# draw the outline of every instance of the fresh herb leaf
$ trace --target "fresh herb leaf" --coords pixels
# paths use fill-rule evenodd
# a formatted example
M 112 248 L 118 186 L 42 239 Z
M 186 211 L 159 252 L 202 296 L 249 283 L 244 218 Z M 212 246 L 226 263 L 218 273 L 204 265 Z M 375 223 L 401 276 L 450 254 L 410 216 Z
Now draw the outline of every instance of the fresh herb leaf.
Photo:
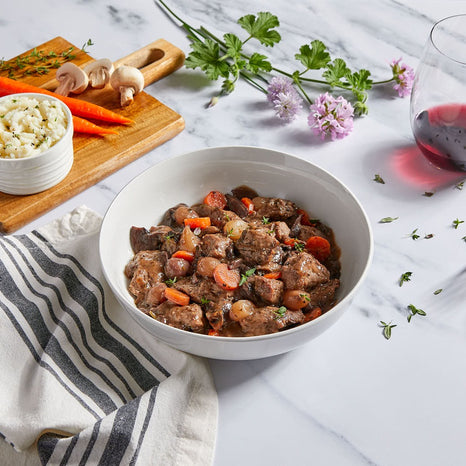
M 86 48 L 90 46 L 94 45 L 94 44 L 91 39 L 88 39 L 87 42 L 85 42 L 81 48 L 82 51 L 87 53 L 87 52 Z
M 208 299 L 204 297 L 201 297 L 201 305 L 207 305 L 211 300 Z
M 386 217 L 381 219 L 380 218 L 379 223 L 390 223 L 398 219 L 400 217 Z
M 177 279 L 177 277 L 174 277 L 176 278 L 166 280 L 165 283 L 168 286 L 172 286 L 176 283 Z
M 462 240 L 466 242 L 466 236 L 465 236 L 461 238 L 463 239 Z
M 417 234 L 418 228 L 417 228 L 411 232 L 408 236 L 409 238 L 410 236 L 413 240 L 417 240 L 420 236 Z
M 383 335 L 387 340 L 390 339 L 392 332 L 392 328 L 396 327 L 398 325 L 394 324 L 391 324 L 391 322 L 387 323 L 386 323 L 382 321 L 381 320 L 379 325 L 383 328 Z
M 295 241 L 294 244 L 294 249 L 299 252 L 301 252 L 303 251 L 305 247 L 305 243 L 300 241 Z
M 243 44 L 240 38 L 235 35 L 235 34 L 228 33 L 223 36 L 226 47 L 226 54 L 230 56 L 232 58 L 239 58 L 240 54 Z
M 436 290 L 432 293 L 435 295 L 441 294 L 440 293 L 444 290 L 442 289 L 441 288 Z
M 322 73 L 322 75 L 326 80 L 329 85 L 333 87 L 337 85 L 341 84 L 341 78 L 343 78 L 350 74 L 351 74 L 351 70 L 347 66 L 344 60 L 340 58 L 338 58 L 333 61 L 334 62 L 327 65 L 327 70 Z
M 262 222 L 265 226 L 266 225 L 271 223 L 269 218 L 268 218 L 264 216 L 262 218 Z
M 462 190 L 464 186 L 464 181 L 457 183 L 455 186 L 456 189 Z
M 272 69 L 272 64 L 268 61 L 266 56 L 258 53 L 254 53 L 250 56 L 249 60 L 245 66 L 247 70 L 253 73 L 257 73 L 260 71 L 270 72 Z
M 373 181 L 377 182 L 381 184 L 385 184 L 385 182 L 382 177 L 378 174 L 375 174 Z
M 242 17 L 238 20 L 238 24 L 249 33 L 251 38 L 255 38 L 263 45 L 273 47 L 275 43 L 280 42 L 281 38 L 280 34 L 274 28 L 279 27 L 279 21 L 277 17 L 269 12 L 260 12 L 256 15 L 250 14 Z
M 404 282 L 407 282 L 411 280 L 411 278 L 412 272 L 406 272 L 402 274 L 399 280 L 399 284 L 400 288 L 402 286 Z
M 247 279 L 255 273 L 256 269 L 257 268 L 252 268 L 248 270 L 243 274 L 241 274 L 241 278 L 239 284 L 239 286 L 243 285 L 247 280 Z
M 218 43 L 210 39 L 205 39 L 205 42 L 195 41 L 191 43 L 192 52 L 188 56 L 185 61 L 185 67 L 194 69 L 198 67 L 204 72 L 209 79 L 216 80 L 220 77 L 228 78 L 230 74 L 230 65 L 225 61 L 220 59 L 220 49 Z
M 307 71 L 313 69 L 315 70 L 323 68 L 327 66 L 331 59 L 330 55 L 327 50 L 325 44 L 319 40 L 315 40 L 311 42 L 311 48 L 307 44 L 300 47 L 300 54 L 295 54 L 295 58 L 301 62 L 305 67 Z
M 464 221 L 457 218 L 458 219 L 455 219 L 452 223 L 454 228 L 457 229 L 460 224 L 464 223 Z
M 410 309 L 411 314 L 409 314 L 407 318 L 408 322 L 410 322 L 412 317 L 415 315 L 426 316 L 426 312 L 421 309 L 416 308 L 414 305 L 410 304 L 408 306 L 409 311 Z
M 276 310 L 273 311 L 276 315 L 275 319 L 281 318 L 282 316 L 283 318 L 286 313 L 287 309 L 285 306 L 281 306 Z

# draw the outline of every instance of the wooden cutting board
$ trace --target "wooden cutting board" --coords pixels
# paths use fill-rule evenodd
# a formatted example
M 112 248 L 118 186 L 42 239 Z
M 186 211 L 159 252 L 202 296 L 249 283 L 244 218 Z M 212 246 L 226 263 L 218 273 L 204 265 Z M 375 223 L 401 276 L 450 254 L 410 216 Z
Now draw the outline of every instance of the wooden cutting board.
M 88 89 L 83 94 L 70 96 L 95 103 L 132 119 L 134 123 L 127 126 L 111 125 L 95 121 L 99 126 L 115 129 L 119 134 L 97 137 L 75 134 L 73 139 L 74 147 L 74 161 L 72 169 L 66 178 L 56 186 L 38 194 L 19 196 L 0 193 L 0 233 L 11 233 L 80 192 L 90 187 L 109 175 L 180 133 L 184 127 L 184 121 L 181 116 L 144 91 L 136 95 L 132 104 L 124 108 L 120 107 L 119 94 L 108 85 L 103 89 Z M 113 64 L 127 64 L 138 67 L 143 73 L 146 86 L 181 67 L 184 62 L 184 55 L 182 51 L 163 39 L 159 39 L 146 47 L 118 60 Z M 17 60 L 39 52 L 45 54 L 54 52 L 59 55 L 70 51 L 75 57 L 71 60 L 80 67 L 95 59 L 61 37 L 57 37 L 8 61 L 13 63 Z M 24 75 L 17 79 L 53 91 L 57 86 L 54 70 L 43 75 Z M 9 71 L 0 71 L 1 75 L 8 76 Z

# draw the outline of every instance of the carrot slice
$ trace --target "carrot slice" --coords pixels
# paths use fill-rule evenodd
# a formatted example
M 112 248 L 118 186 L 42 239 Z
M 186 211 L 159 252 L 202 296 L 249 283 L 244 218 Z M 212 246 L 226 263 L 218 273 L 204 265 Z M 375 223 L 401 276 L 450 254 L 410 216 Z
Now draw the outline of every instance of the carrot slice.
M 166 288 L 164 292 L 166 299 L 176 304 L 184 306 L 188 305 L 190 301 L 190 297 L 186 294 L 180 291 L 173 288 Z
M 187 251 L 181 250 L 179 250 L 174 253 L 173 253 L 172 257 L 177 258 L 181 258 L 191 262 L 194 260 L 194 253 Z
M 214 269 L 213 276 L 215 282 L 225 290 L 233 290 L 238 288 L 240 280 L 240 272 L 236 269 L 229 269 L 226 263 L 221 263 Z
M 253 201 L 249 198 L 245 197 L 244 196 L 241 200 L 243 204 L 247 207 L 248 211 L 249 214 L 253 213 L 255 209 Z
M 313 226 L 316 224 L 311 223 L 309 215 L 305 210 L 301 209 L 297 209 L 297 213 L 302 216 L 301 219 L 300 223 L 303 225 L 309 226 Z
M 17 93 L 25 93 L 29 92 L 34 93 L 39 93 L 49 95 L 57 98 L 66 104 L 70 109 L 73 115 L 79 116 L 84 118 L 88 118 L 115 123 L 124 124 L 128 124 L 133 122 L 132 120 L 98 105 L 85 101 L 74 98 L 59 95 L 55 93 L 42 88 L 8 78 L 0 76 L 0 95 L 7 95 Z
M 73 115 L 73 122 L 74 132 L 89 134 L 97 135 L 114 134 L 118 134 L 116 131 L 108 128 L 103 128 L 89 121 L 79 117 Z
M 323 314 L 322 309 L 318 307 L 317 307 L 315 308 L 314 308 L 310 311 L 304 314 L 304 318 L 305 316 L 303 323 L 305 323 L 314 320 L 319 317 Z
M 305 247 L 317 260 L 321 262 L 326 260 L 330 256 L 331 250 L 330 243 L 326 239 L 319 236 L 311 236 L 307 241 Z
M 271 279 L 277 279 L 281 278 L 281 273 L 279 270 L 278 272 L 274 272 L 268 273 L 263 275 L 264 278 Z
M 203 229 L 206 228 L 211 225 L 211 222 L 210 217 L 198 217 L 194 218 L 185 218 L 184 221 L 185 226 L 189 226 L 192 229 L 199 228 Z
M 208 335 L 211 336 L 220 336 L 219 332 L 217 330 L 211 329 L 208 331 Z
M 224 209 L 227 204 L 227 201 L 225 195 L 219 191 L 217 191 L 213 190 L 208 193 L 204 199 L 203 203 L 213 207 L 219 207 L 220 209 Z

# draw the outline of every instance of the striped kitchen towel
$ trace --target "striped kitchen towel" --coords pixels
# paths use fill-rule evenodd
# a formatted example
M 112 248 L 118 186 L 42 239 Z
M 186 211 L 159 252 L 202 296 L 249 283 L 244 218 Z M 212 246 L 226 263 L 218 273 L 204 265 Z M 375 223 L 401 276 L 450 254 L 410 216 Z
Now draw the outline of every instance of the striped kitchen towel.
M 43 228 L 28 234 L 0 237 L 0 434 L 5 441 L 0 441 L 0 465 L 38 464 L 63 465 L 209 465 L 212 461 L 216 440 L 218 400 L 207 361 L 173 349 L 160 342 L 137 325 L 118 304 L 103 277 L 98 256 L 98 236 L 101 218 L 87 207 L 81 207 Z

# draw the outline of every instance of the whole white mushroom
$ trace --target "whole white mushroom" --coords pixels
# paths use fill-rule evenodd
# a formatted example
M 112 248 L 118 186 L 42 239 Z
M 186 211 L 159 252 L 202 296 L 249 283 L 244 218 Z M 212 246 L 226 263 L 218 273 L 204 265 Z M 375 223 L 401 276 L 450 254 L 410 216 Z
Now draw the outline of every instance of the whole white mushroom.
M 82 93 L 88 87 L 88 75 L 79 67 L 70 61 L 60 66 L 56 72 L 56 78 L 59 84 L 54 93 L 65 96 L 72 92 L 76 94 Z
M 120 93 L 120 98 L 121 106 L 127 106 L 133 101 L 134 95 L 142 91 L 144 87 L 144 78 L 140 70 L 132 66 L 125 65 L 121 65 L 113 72 L 110 78 L 110 83 L 112 87 Z
M 89 85 L 94 88 L 100 89 L 104 87 L 110 81 L 110 77 L 114 70 L 114 66 L 111 60 L 107 58 L 101 58 L 103 59 L 96 60 L 90 63 L 84 67 L 84 71 L 87 73 L 89 80 Z

